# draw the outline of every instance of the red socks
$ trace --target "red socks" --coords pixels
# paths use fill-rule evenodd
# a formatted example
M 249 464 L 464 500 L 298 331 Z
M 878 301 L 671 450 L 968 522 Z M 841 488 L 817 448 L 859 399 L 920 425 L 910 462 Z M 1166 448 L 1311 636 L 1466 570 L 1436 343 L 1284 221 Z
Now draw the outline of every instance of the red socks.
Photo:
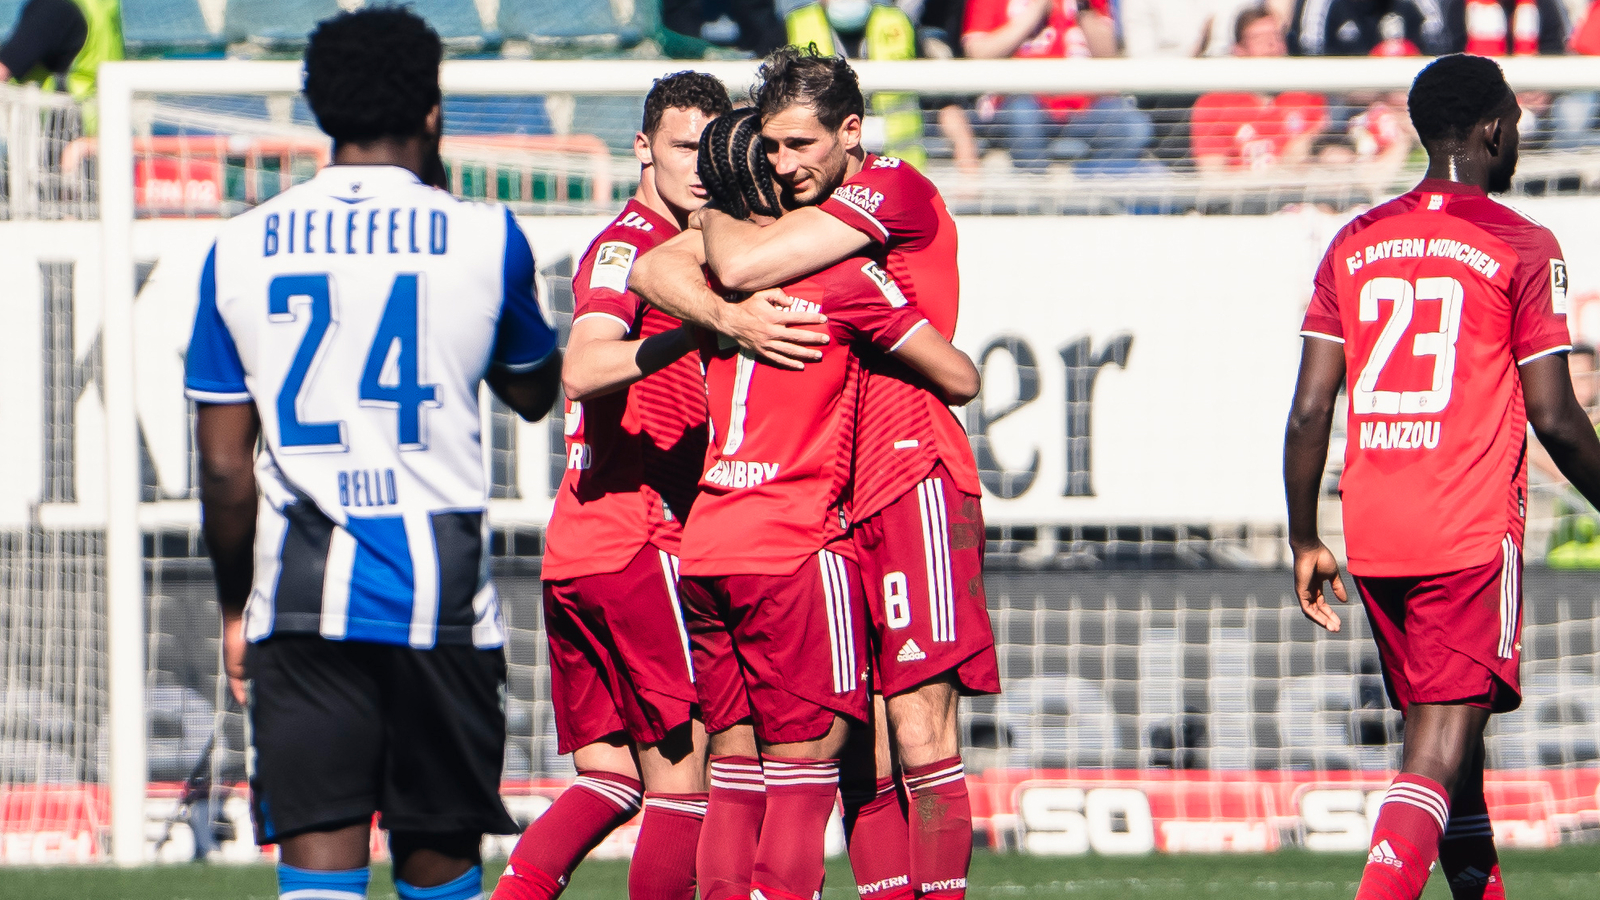
M 761 761 L 756 757 L 736 756 L 713 756 L 710 760 L 710 782 L 709 801 L 703 823 L 696 858 L 697 878 L 701 900 L 749 900 L 750 879 L 767 804 L 767 797 Z
M 844 822 L 851 866 L 862 900 L 911 900 L 914 896 L 910 878 L 909 835 L 905 808 L 892 776 L 877 779 L 875 791 L 851 791 L 844 792 Z
M 643 820 L 629 870 L 629 900 L 694 900 L 696 883 L 695 874 L 695 857 L 708 800 L 708 793 L 675 794 L 650 792 L 645 795 Z
M 917 897 L 959 900 L 965 896 L 973 842 L 970 801 L 962 760 L 957 756 L 922 766 L 905 769 L 903 775 L 909 797 L 910 875 Z
M 786 759 L 769 757 L 764 760 L 767 792 L 767 805 L 763 828 L 763 838 L 758 845 L 750 882 L 750 900 L 816 900 L 824 879 L 824 845 L 827 823 L 834 807 L 839 778 L 839 765 L 836 760 L 812 759 Z
M 1440 844 L 1439 862 L 1450 886 L 1454 900 L 1504 900 L 1505 894 L 1483 788 L 1481 767 L 1457 788 L 1446 829 Z
M 614 829 L 631 819 L 639 810 L 642 793 L 641 781 L 627 776 L 601 771 L 581 772 L 573 785 L 561 795 L 551 807 L 524 831 L 492 896 L 496 900 L 549 900 L 560 894 L 577 864 Z
M 1402 773 L 1395 780 L 1382 801 L 1373 831 L 1369 855 L 1355 900 L 1417 900 L 1423 891 L 1432 865 L 1439 853 L 1440 839 L 1450 818 L 1448 795 L 1440 784 L 1420 775 Z

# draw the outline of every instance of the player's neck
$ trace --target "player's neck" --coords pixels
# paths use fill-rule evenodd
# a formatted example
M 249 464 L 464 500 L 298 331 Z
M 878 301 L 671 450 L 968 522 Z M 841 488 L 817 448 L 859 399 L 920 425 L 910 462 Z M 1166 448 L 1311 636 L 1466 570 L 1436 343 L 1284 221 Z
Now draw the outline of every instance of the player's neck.
M 1430 163 L 1424 178 L 1431 180 L 1442 180 L 1475 187 L 1486 190 L 1490 180 L 1490 162 L 1465 152 L 1452 152 L 1430 156 Z
M 428 154 L 425 140 L 421 135 L 402 139 L 386 138 L 358 144 L 349 142 L 337 144 L 333 156 L 333 165 L 365 166 L 394 166 L 405 169 L 423 179 Z
M 633 198 L 638 203 L 652 210 L 664 219 L 675 222 L 680 231 L 687 227 L 687 221 L 690 211 L 678 211 L 666 202 L 657 189 L 655 181 L 653 168 L 647 166 L 641 170 L 639 185 Z
M 852 178 L 861 172 L 865 164 L 865 151 L 858 146 L 846 152 L 846 167 L 845 180 Z

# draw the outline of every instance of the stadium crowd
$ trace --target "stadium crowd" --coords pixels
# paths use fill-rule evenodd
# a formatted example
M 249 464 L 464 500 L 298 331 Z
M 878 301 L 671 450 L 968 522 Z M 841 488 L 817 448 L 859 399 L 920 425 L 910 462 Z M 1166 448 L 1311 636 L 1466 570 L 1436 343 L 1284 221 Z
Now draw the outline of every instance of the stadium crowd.
M 1600 53 L 1600 3 L 1595 0 L 843 0 L 670 0 L 642 5 L 633 22 L 619 22 L 588 0 L 571 8 L 572 23 L 520 25 L 537 3 L 502 2 L 495 22 L 473 20 L 457 30 L 483 33 L 446 42 L 454 55 L 670 55 L 764 54 L 786 42 L 864 59 L 1005 59 L 1376 56 L 1431 56 L 1461 51 L 1490 56 Z M 1197 95 L 988 95 L 957 97 L 880 93 L 870 98 L 870 111 L 882 125 L 882 149 L 924 165 L 930 159 L 970 176 L 983 171 L 1037 173 L 1066 170 L 1080 176 L 1142 176 L 1196 172 L 1208 183 L 1354 166 L 1391 174 L 1417 153 L 1400 95 L 1228 92 Z M 196 5 L 190 0 L 30 0 L 20 5 L 0 53 L 0 77 L 53 82 L 81 99 L 90 95 L 97 62 L 129 56 L 254 55 L 299 52 L 295 40 L 249 25 L 250 0 L 232 0 L 218 32 L 185 37 L 174 31 L 174 11 Z M 1527 148 L 1563 150 L 1600 146 L 1600 92 L 1520 92 Z M 449 4 L 431 1 L 414 4 L 437 27 Z M 152 24 L 173 36 L 151 39 Z

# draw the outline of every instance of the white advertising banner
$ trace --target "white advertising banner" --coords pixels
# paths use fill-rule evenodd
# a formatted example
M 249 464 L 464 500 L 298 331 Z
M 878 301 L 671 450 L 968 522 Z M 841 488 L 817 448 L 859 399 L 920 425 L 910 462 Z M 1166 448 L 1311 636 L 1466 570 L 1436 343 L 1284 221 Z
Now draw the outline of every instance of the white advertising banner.
M 1307 210 L 1270 216 L 978 217 L 960 219 L 962 308 L 956 343 L 982 366 L 984 394 L 963 412 L 983 471 L 986 518 L 992 523 L 1172 524 L 1259 523 L 1282 519 L 1281 437 L 1299 354 L 1298 328 L 1317 261 L 1344 217 Z M 0 330 L 0 368 L 11 389 L 0 394 L 8 440 L 0 444 L 0 526 L 98 524 L 104 495 L 99 369 L 100 278 L 98 222 L 0 222 L 5 328 Z M 135 256 L 144 262 L 135 314 L 138 412 L 146 454 L 146 524 L 194 522 L 193 451 L 181 389 L 183 355 L 196 301 L 195 285 L 216 221 L 155 219 L 134 225 Z M 1600 200 L 1552 199 L 1518 204 L 1554 230 L 1567 249 L 1576 337 L 1600 339 L 1600 266 L 1586 262 L 1581 249 L 1600 245 Z M 514 498 L 494 501 L 493 516 L 503 524 L 543 522 L 561 462 L 560 433 L 548 422 L 518 426 L 510 469 Z M 539 261 L 541 295 L 549 305 L 571 307 L 566 277 L 605 219 L 533 217 L 522 220 Z

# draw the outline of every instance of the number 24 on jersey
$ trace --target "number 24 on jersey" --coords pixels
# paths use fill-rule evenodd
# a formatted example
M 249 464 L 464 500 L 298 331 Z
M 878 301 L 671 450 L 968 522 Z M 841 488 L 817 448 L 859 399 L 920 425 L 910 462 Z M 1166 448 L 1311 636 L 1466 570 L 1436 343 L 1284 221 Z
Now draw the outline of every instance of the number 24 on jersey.
M 397 441 L 401 449 L 427 449 L 423 407 L 437 407 L 436 385 L 419 383 L 419 307 L 424 303 L 422 277 L 412 272 L 396 275 L 361 373 L 358 397 L 361 406 L 393 408 L 396 412 Z M 269 284 L 269 319 L 276 323 L 297 322 L 302 314 L 298 307 L 308 308 L 310 321 L 278 393 L 275 404 L 281 443 L 286 448 L 341 450 L 347 446 L 343 421 L 303 422 L 300 413 L 303 395 L 317 388 L 310 376 L 334 321 L 331 279 L 327 273 L 278 275 Z

